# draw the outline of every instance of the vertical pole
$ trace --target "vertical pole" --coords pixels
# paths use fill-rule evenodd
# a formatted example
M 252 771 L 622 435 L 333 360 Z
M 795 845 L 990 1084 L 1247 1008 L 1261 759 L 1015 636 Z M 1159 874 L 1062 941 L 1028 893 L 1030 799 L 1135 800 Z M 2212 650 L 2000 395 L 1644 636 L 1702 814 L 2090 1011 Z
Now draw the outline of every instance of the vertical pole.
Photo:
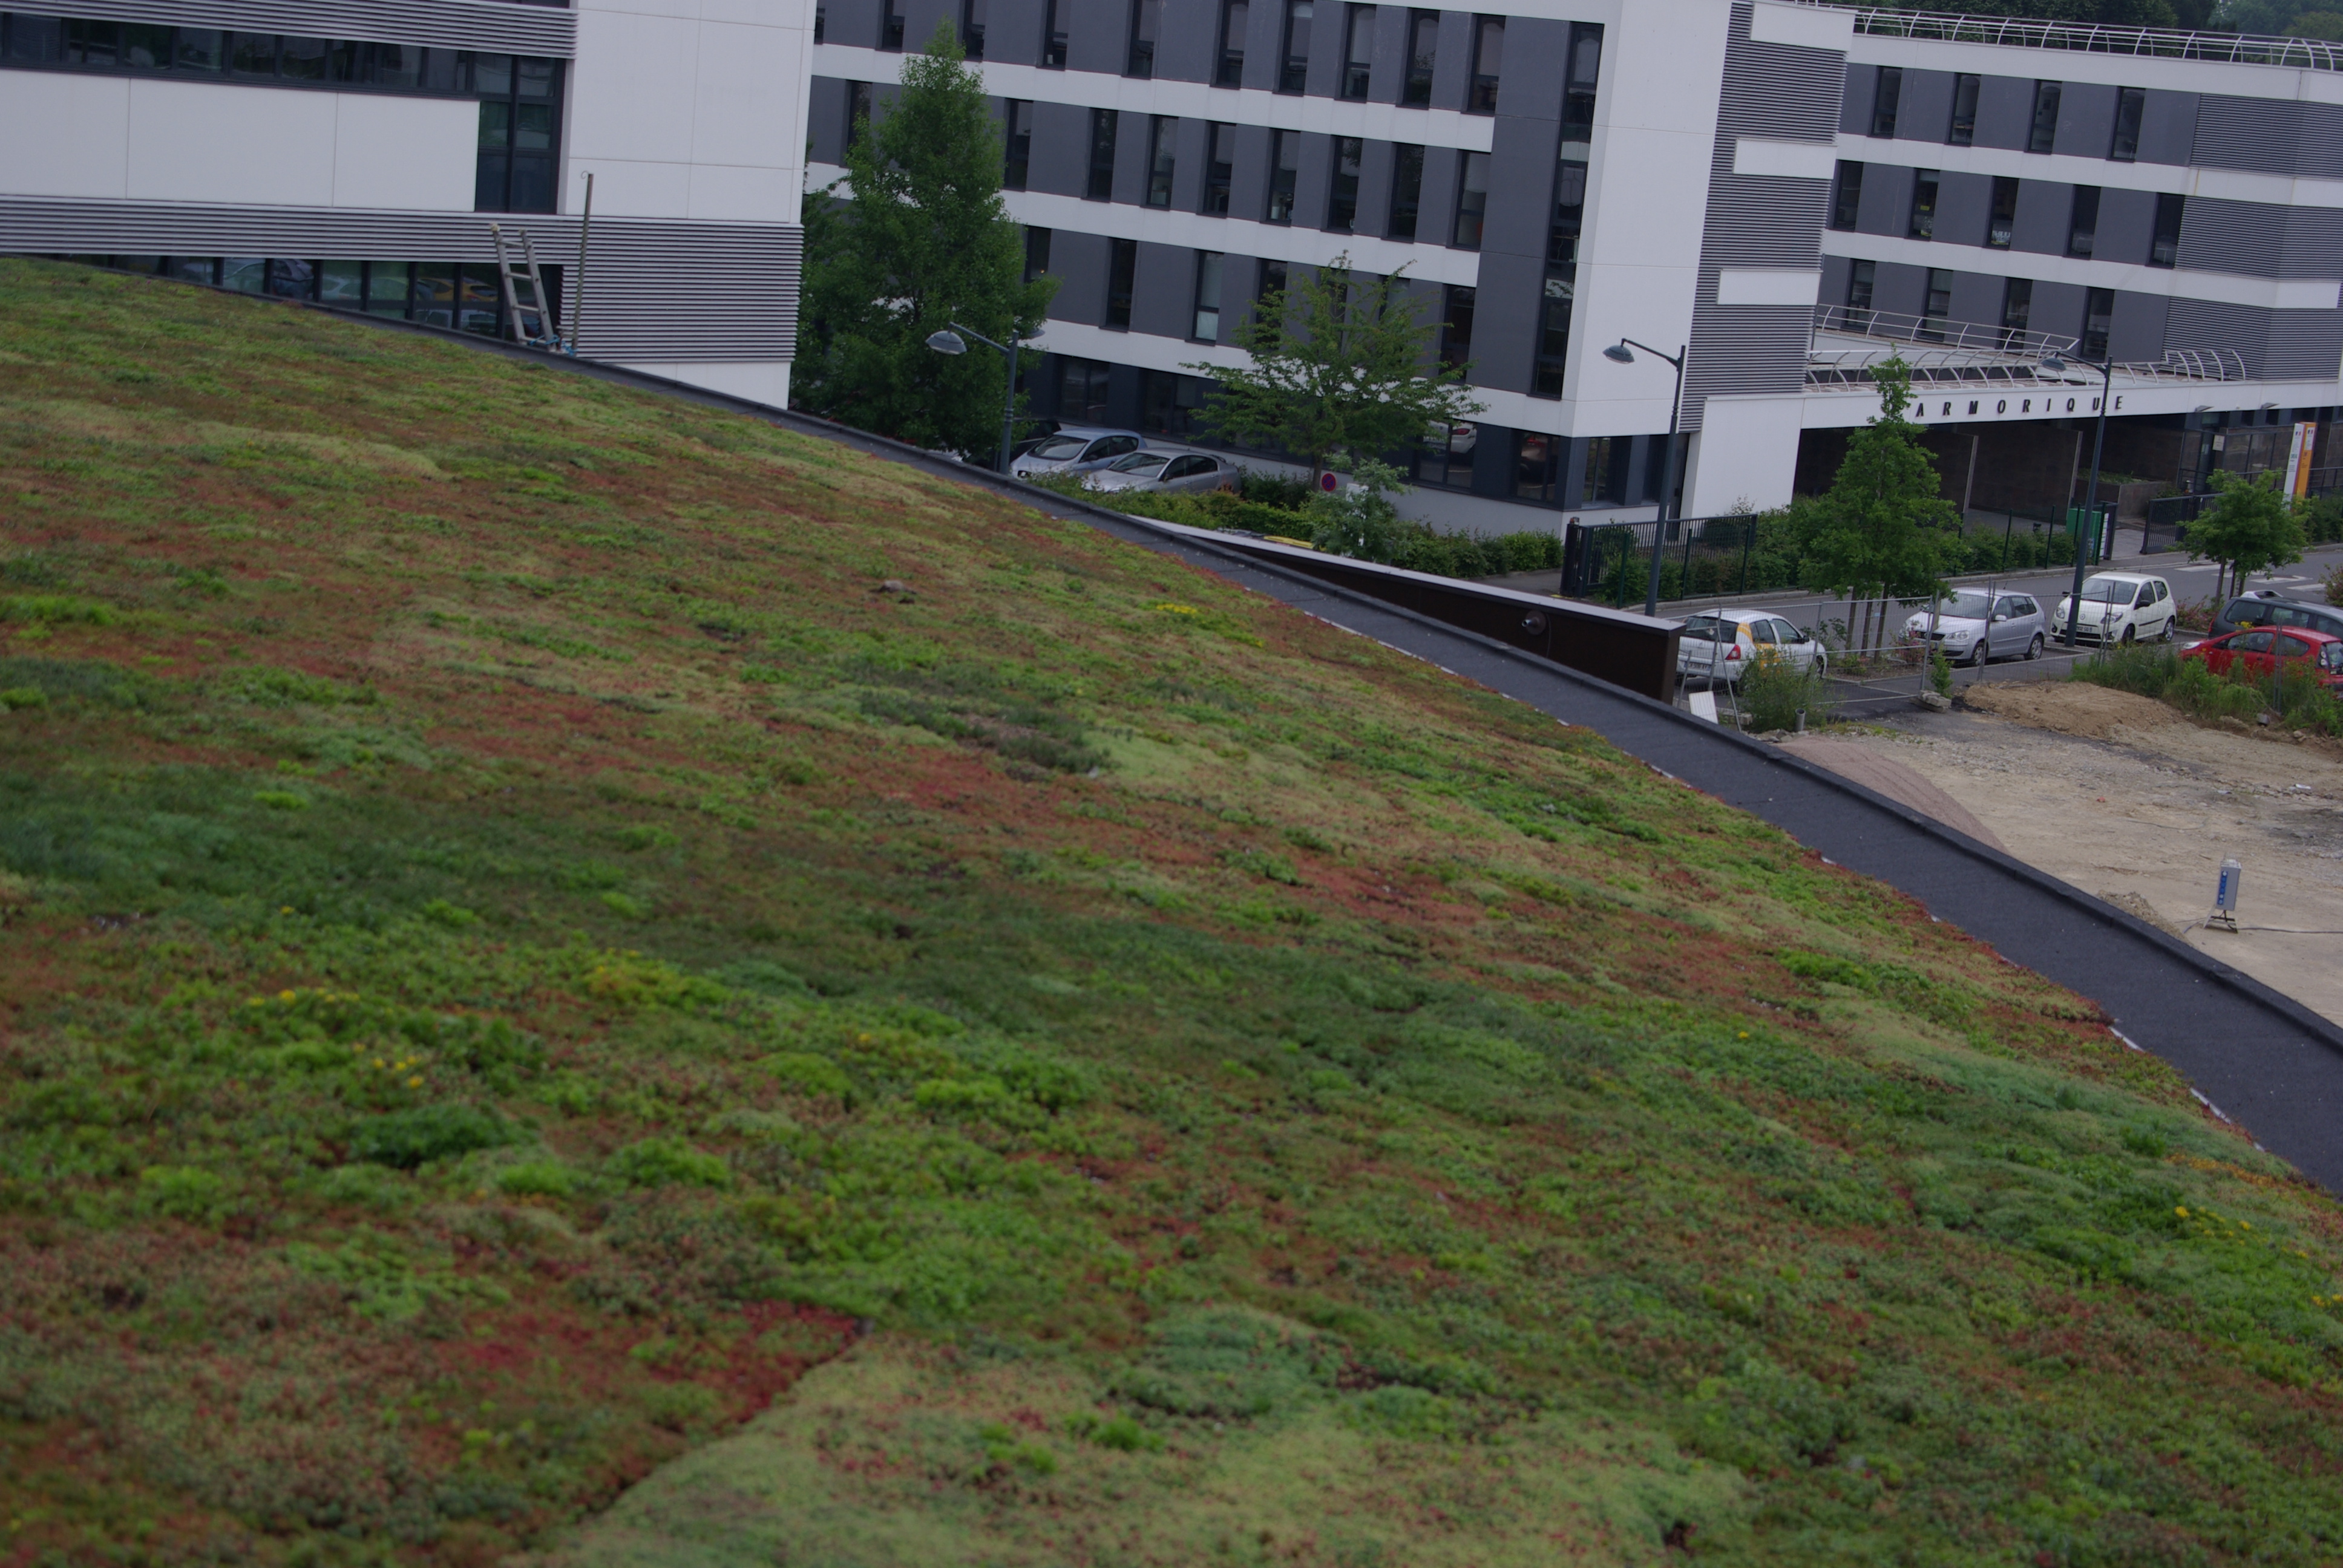
M 1012 322 L 1011 341 L 1005 352 L 1007 363 L 1007 386 L 1004 395 L 1004 413 L 999 458 L 999 471 L 1004 477 L 1009 475 L 1012 443 L 1019 341 Z
M 2069 650 L 2075 648 L 2081 605 L 2081 592 L 2085 573 L 2085 543 L 2078 528 L 2068 615 L 2063 641 Z M 2099 366 L 2103 374 L 2103 392 L 2099 406 L 2091 476 L 2091 498 L 2094 508 L 2103 452 L 2105 430 L 2111 394 L 2112 360 Z M 2077 447 L 2079 457 L 2080 435 L 2077 431 Z
M 1682 386 L 1686 344 L 1673 361 L 1675 370 L 1675 384 L 1672 403 L 1663 487 L 1655 525 L 1655 537 L 1644 614 L 1655 618 L 1661 574 L 1661 553 L 1664 548 L 1664 530 L 1675 488 L 1676 453 Z
M 523 338 L 509 260 L 499 224 L 491 223 L 490 228 L 499 272 L 501 303 L 511 336 L 518 341 Z
M 1973 432 L 1971 452 L 1965 484 L 1962 509 L 1964 528 L 1966 524 L 1966 518 L 1973 500 L 1975 477 L 1978 456 L 1981 434 Z
M 1748 572 L 1757 520 L 1754 515 L 1747 519 L 1745 534 L 1745 548 L 1738 593 L 1745 597 L 1748 590 Z
M 592 170 L 585 173 L 586 189 L 580 231 L 576 278 L 573 286 L 571 309 L 564 336 L 568 342 L 569 352 L 573 357 L 577 356 L 582 320 L 582 305 L 590 226 L 594 178 Z

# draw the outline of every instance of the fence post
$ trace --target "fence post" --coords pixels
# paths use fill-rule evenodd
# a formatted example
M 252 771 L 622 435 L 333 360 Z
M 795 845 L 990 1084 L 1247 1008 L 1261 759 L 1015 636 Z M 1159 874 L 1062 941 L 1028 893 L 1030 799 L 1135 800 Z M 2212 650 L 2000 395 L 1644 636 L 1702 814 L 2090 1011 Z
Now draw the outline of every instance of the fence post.
M 1745 548 L 1738 592 L 1738 596 L 1745 596 L 1748 591 L 1748 575 L 1757 518 L 1753 515 L 1747 520 L 1745 531 Z

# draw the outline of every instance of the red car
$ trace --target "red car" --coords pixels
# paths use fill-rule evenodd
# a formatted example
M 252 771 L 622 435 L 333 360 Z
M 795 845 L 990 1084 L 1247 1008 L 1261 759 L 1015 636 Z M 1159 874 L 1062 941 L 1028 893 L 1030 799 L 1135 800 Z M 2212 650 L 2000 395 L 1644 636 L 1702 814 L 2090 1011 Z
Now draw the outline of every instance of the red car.
M 2215 675 L 2226 675 L 2240 665 L 2251 678 L 2268 678 L 2284 660 L 2288 668 L 2313 668 L 2320 681 L 2330 689 L 2343 690 L 2343 638 L 2300 627 L 2279 628 L 2264 627 L 2242 629 L 2192 644 L 2182 651 L 2180 658 L 2204 660 Z

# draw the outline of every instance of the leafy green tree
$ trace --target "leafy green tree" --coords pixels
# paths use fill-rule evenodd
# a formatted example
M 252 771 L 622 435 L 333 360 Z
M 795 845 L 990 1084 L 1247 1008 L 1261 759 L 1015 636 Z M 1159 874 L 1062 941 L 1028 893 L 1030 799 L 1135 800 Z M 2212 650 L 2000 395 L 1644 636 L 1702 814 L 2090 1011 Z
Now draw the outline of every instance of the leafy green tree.
M 1251 357 L 1238 367 L 1200 361 L 1186 367 L 1217 381 L 1217 393 L 1199 413 L 1204 424 L 1224 438 L 1264 444 L 1301 456 L 1317 474 L 1337 452 L 1363 459 L 1415 445 L 1432 426 L 1466 419 L 1483 410 L 1463 382 L 1471 365 L 1436 367 L 1427 376 L 1434 327 L 1418 317 L 1402 274 L 1364 277 L 1353 273 L 1345 254 L 1292 287 L 1264 295 L 1253 317 L 1237 329 L 1231 341 Z
M 2304 529 L 2289 498 L 2278 493 L 2278 473 L 2266 473 L 2248 479 L 2217 469 L 2210 477 L 2211 487 L 2221 497 L 2213 509 L 2188 524 L 2187 546 L 2191 560 L 2213 559 L 2223 567 L 2222 578 L 2217 581 L 2217 598 L 2240 588 L 2246 574 L 2300 560 L 2305 548 Z
M 1931 598 L 1942 592 L 1945 566 L 1958 538 L 1956 508 L 1944 498 L 1933 458 L 1921 442 L 1922 427 L 1905 417 L 1910 400 L 1911 367 L 1895 357 L 1871 367 L 1881 397 L 1881 412 L 1853 436 L 1831 489 L 1793 515 L 1803 526 L 1801 573 L 1807 589 L 1860 598 Z
M 806 218 L 806 264 L 794 389 L 800 404 L 830 417 L 925 447 L 989 460 L 998 447 L 1006 371 L 1001 356 L 979 343 L 960 357 L 928 349 L 925 339 L 954 319 L 1002 343 L 1037 332 L 1056 282 L 1051 278 L 1023 282 L 1022 236 L 1000 197 L 1004 151 L 979 75 L 966 65 L 955 29 L 940 23 L 923 55 L 904 61 L 900 95 L 877 124 L 858 120 L 842 181 L 810 197 Z

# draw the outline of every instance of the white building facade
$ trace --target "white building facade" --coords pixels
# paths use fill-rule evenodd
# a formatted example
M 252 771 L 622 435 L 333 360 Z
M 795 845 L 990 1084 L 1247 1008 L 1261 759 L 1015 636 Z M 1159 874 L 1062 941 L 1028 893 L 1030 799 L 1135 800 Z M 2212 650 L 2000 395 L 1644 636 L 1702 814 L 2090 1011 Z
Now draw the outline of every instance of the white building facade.
M 564 308 L 576 285 L 587 180 L 596 176 L 578 337 L 581 353 L 774 404 L 786 403 L 794 344 L 812 8 L 805 0 L 5 0 L 0 43 L 0 252 L 58 255 L 494 335 L 505 327 L 489 224 L 527 230 Z
M 1186 366 L 1233 356 L 1223 339 L 1262 293 L 1342 254 L 1362 271 L 1405 274 L 1447 359 L 1469 363 L 1483 416 L 1404 455 L 1433 514 L 1486 529 L 1650 517 L 1661 486 L 1673 374 L 1650 354 L 1623 366 L 1601 352 L 1624 337 L 1687 355 L 1680 510 L 1692 518 L 1780 504 L 1878 404 L 1863 367 L 1894 351 L 1922 367 L 1923 413 L 1948 453 L 1989 431 L 2035 430 L 2025 461 L 2040 467 L 2097 409 L 2099 376 L 2041 370 L 2043 355 L 2115 359 L 2112 443 L 2139 466 L 2205 467 L 2220 431 L 2326 421 L 2343 391 L 2343 74 L 2332 45 L 1946 18 L 1758 0 L 1502 0 L 1473 14 L 1317 0 L 823 0 L 813 54 L 808 156 L 815 186 L 832 176 L 857 114 L 883 112 L 904 52 L 949 23 L 980 58 L 1005 133 L 1009 209 L 1027 227 L 1029 265 L 1061 282 L 1028 396 L 1034 414 L 1190 437 L 1205 385 Z

